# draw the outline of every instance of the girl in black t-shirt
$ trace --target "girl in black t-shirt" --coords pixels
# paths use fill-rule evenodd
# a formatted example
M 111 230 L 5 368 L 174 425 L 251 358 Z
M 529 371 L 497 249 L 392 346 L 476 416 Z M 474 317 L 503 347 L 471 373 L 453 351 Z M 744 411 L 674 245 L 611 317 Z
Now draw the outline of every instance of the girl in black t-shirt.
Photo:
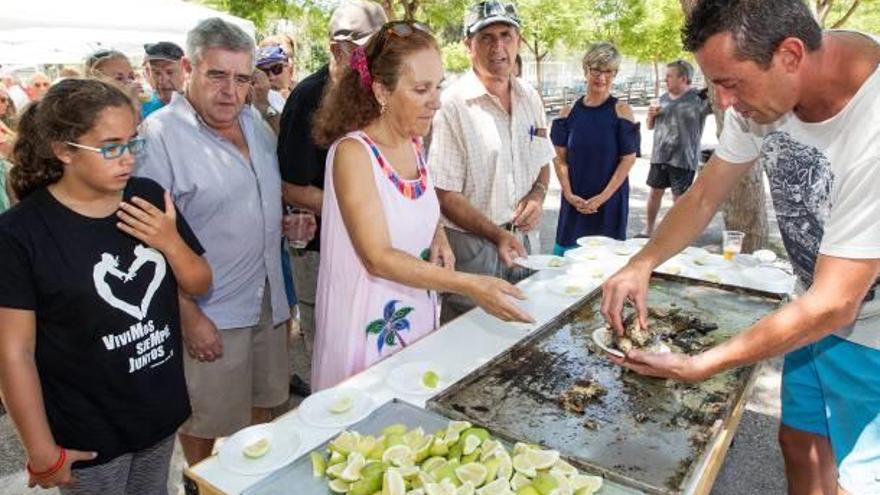
M 0 393 L 28 455 L 29 486 L 60 487 L 62 493 L 165 493 L 174 431 L 191 414 L 183 372 L 178 291 L 193 297 L 206 293 L 211 285 L 211 269 L 201 256 L 203 249 L 165 191 L 153 181 L 132 177 L 136 153 L 144 147 L 137 135 L 137 114 L 129 96 L 111 84 L 95 80 L 67 79 L 53 86 L 41 101 L 28 107 L 21 119 L 10 180 L 20 203 L 0 216 Z

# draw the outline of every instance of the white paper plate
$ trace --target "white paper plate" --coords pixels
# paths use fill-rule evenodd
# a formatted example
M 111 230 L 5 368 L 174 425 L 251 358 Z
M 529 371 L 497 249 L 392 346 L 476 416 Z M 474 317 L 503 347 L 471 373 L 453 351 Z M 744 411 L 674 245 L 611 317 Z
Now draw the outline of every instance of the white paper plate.
M 248 427 L 239 431 L 224 441 L 220 449 L 218 457 L 221 466 L 226 469 L 242 475 L 257 475 L 272 472 L 288 464 L 297 458 L 301 444 L 300 437 L 296 431 L 283 430 L 275 423 L 265 423 Z M 245 447 L 264 438 L 269 441 L 270 447 L 267 453 L 262 457 L 255 459 L 247 458 L 242 452 Z
M 599 250 L 602 248 L 585 246 L 569 250 L 564 253 L 564 257 L 578 262 L 585 261 L 592 261 L 600 259 L 602 254 Z
M 580 277 L 576 278 L 568 277 L 561 277 L 546 283 L 551 292 L 557 295 L 569 298 L 579 298 L 585 296 L 599 286 L 595 279 Z
M 592 247 L 598 247 L 607 246 L 619 242 L 615 239 L 603 236 L 586 236 L 584 237 L 578 238 L 576 242 L 579 246 Z
M 411 395 L 429 395 L 434 394 L 442 390 L 448 385 L 449 381 L 445 369 L 436 363 L 428 361 L 420 361 L 403 364 L 391 370 L 386 379 L 388 386 L 399 393 Z M 429 388 L 422 384 L 422 376 L 429 370 L 436 372 L 439 377 L 439 382 L 436 388 Z
M 617 349 L 610 347 L 611 337 L 611 330 L 603 326 L 595 329 L 592 333 L 592 337 L 595 344 L 605 352 L 616 357 L 623 358 L 625 357 L 624 353 Z
M 366 417 L 371 412 L 372 400 L 362 391 L 351 388 L 339 387 L 325 390 L 311 395 L 302 402 L 298 409 L 298 414 L 304 422 L 313 426 L 327 428 L 341 428 L 357 422 Z M 353 402 L 350 409 L 342 413 L 336 414 L 330 412 L 330 408 L 345 397 L 350 397 Z
M 683 263 L 679 262 L 673 262 L 667 261 L 659 266 L 655 271 L 666 274 L 675 275 L 685 276 L 686 268 Z
M 615 246 L 609 248 L 613 254 L 620 256 L 631 256 L 639 251 L 640 247 L 628 244 L 622 242 Z
M 650 238 L 640 237 L 636 237 L 628 239 L 623 242 L 628 245 L 640 248 L 645 246 L 650 240 Z
M 560 270 L 564 269 L 568 263 L 567 259 L 563 257 L 551 255 L 531 255 L 526 258 L 522 258 L 522 257 L 514 259 L 513 262 L 518 265 L 533 270 L 543 270 L 547 269 L 556 270 Z M 558 260 L 559 266 L 553 266 L 549 263 L 554 260 Z
M 752 253 L 753 257 L 763 264 L 768 264 L 772 263 L 776 261 L 777 257 L 776 253 L 770 250 L 766 249 L 761 249 L 763 250 L 758 250 Z

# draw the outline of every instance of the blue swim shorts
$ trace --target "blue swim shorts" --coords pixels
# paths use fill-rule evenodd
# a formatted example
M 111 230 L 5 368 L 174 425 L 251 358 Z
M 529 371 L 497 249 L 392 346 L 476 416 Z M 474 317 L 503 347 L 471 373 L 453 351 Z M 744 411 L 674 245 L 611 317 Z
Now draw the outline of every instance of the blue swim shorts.
M 860 345 L 832 335 L 785 355 L 782 384 L 782 423 L 789 427 L 827 437 L 833 450 L 838 468 L 840 486 L 852 494 L 880 494 L 880 350 Z

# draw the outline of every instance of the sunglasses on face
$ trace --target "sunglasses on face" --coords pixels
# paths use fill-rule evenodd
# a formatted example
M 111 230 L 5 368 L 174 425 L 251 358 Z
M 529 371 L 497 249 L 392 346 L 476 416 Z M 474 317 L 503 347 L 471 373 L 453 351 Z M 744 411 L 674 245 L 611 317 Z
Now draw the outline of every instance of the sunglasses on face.
M 267 76 L 271 74 L 276 76 L 281 74 L 286 66 L 280 63 L 264 67 L 258 67 L 258 69 L 265 73 Z
M 50 83 L 46 82 L 36 82 L 32 84 L 35 87 L 40 88 L 44 87 L 48 88 L 50 85 Z
M 392 36 L 403 38 L 409 37 L 417 31 L 417 30 L 427 34 L 432 35 L 430 28 L 426 24 L 415 21 L 393 21 L 385 24 L 378 32 L 381 42 L 377 44 L 380 48 L 378 54 L 384 50 Z
M 143 151 L 145 144 L 145 139 L 138 137 L 130 140 L 126 143 L 113 143 L 98 147 L 93 147 L 74 142 L 66 141 L 65 144 L 76 148 L 94 152 L 101 154 L 104 159 L 109 160 L 120 158 L 128 150 L 132 155 L 136 155 Z

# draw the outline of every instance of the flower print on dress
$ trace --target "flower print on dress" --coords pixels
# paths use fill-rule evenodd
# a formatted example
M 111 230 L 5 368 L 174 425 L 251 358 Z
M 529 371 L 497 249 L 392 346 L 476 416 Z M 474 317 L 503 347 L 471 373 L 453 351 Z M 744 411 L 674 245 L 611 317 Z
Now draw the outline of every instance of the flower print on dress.
M 367 326 L 366 331 L 367 336 L 374 335 L 378 335 L 377 348 L 379 353 L 382 353 L 383 348 L 396 346 L 399 343 L 404 349 L 407 345 L 403 338 L 402 333 L 410 330 L 411 326 L 407 318 L 409 314 L 413 312 L 414 308 L 410 306 L 405 306 L 397 309 L 400 300 L 391 300 L 385 304 L 383 312 L 383 318 L 374 320 Z

